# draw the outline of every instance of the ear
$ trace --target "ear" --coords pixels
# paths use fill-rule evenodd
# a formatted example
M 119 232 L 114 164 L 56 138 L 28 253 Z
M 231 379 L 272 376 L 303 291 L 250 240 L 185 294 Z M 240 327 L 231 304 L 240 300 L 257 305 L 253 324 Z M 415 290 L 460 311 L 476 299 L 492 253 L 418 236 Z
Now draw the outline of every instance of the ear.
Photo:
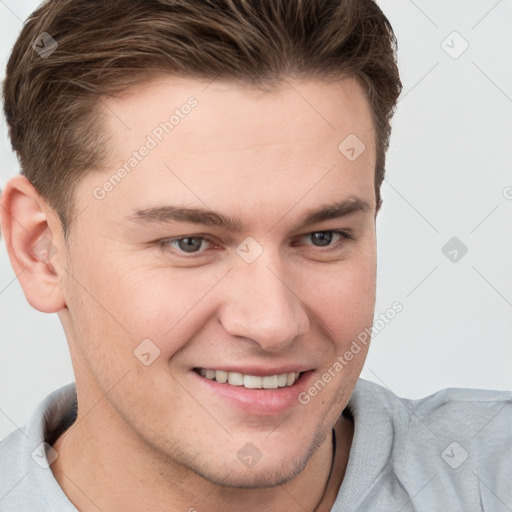
M 11 264 L 22 287 L 26 298 L 30 305 L 41 312 L 52 313 L 57 312 L 66 306 L 61 285 L 63 274 L 62 266 L 65 262 L 66 250 L 60 221 L 31 184 L 23 175 L 17 175 L 8 181 L 3 191 L 0 204 L 1 226 Z

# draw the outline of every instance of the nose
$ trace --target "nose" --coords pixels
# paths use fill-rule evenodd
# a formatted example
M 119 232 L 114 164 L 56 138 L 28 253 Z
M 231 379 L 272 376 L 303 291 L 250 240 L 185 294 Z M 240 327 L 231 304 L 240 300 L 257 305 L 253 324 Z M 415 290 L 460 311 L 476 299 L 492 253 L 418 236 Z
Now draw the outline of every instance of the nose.
M 229 282 L 223 288 L 225 292 L 224 300 L 219 312 L 220 321 L 225 330 L 231 335 L 253 340 L 266 350 L 275 352 L 282 351 L 299 336 L 307 332 L 309 328 L 309 321 L 306 309 L 302 301 L 293 290 L 293 283 L 286 278 L 282 268 L 277 261 L 272 262 L 270 258 L 262 256 L 257 260 L 250 264 L 243 262 L 237 265 L 229 274 L 227 278 Z

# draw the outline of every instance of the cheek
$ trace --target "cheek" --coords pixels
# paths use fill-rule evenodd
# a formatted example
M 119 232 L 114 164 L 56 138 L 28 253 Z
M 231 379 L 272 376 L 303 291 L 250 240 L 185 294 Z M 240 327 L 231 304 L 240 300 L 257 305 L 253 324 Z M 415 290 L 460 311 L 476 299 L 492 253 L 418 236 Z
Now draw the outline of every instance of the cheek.
M 302 291 L 300 296 L 305 298 L 305 302 L 317 316 L 331 338 L 342 344 L 372 324 L 375 304 L 376 280 L 376 259 L 370 247 L 365 253 L 351 258 L 334 265 L 312 268 L 309 273 L 302 274 L 298 280 L 301 284 Z
M 134 347 L 145 339 L 150 339 L 167 359 L 184 345 L 201 327 L 207 320 L 210 310 L 206 306 L 211 300 L 210 293 L 222 279 L 224 272 L 211 269 L 176 269 L 152 265 L 144 266 L 132 264 L 117 267 L 115 272 L 108 279 L 98 282 L 98 286 L 104 291 L 105 303 L 110 304 L 109 311 L 123 329 L 125 338 L 128 333 Z

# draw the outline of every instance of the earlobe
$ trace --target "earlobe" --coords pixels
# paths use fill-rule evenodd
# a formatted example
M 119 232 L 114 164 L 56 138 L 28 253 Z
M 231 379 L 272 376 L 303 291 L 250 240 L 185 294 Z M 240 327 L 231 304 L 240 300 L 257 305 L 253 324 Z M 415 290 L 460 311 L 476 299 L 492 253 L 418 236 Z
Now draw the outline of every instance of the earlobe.
M 42 312 L 51 313 L 59 311 L 66 306 L 61 285 L 62 273 L 62 259 L 65 255 L 60 223 L 44 200 L 24 176 L 18 175 L 8 181 L 3 191 L 0 204 L 1 224 L 2 232 L 12 266 L 23 289 L 26 298 L 32 307 Z

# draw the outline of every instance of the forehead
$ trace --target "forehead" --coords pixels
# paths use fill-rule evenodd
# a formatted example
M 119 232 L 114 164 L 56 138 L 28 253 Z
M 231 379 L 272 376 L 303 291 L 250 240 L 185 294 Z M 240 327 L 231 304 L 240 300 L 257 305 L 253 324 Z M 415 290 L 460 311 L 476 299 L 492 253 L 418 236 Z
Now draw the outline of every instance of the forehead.
M 123 95 L 102 101 L 106 128 L 114 136 L 113 141 L 117 147 L 138 144 L 140 131 L 150 134 L 166 121 L 170 121 L 174 128 L 180 127 L 166 142 L 171 143 L 172 139 L 191 132 L 209 134 L 209 138 L 201 137 L 199 149 L 206 150 L 227 141 L 230 150 L 233 132 L 238 138 L 249 133 L 253 139 L 258 130 L 257 141 L 261 143 L 285 143 L 296 137 L 310 139 L 320 129 L 342 132 L 358 133 L 362 137 L 367 137 L 367 130 L 373 130 L 371 111 L 363 88 L 355 78 L 341 78 L 337 81 L 307 80 L 286 80 L 276 85 L 259 88 L 222 81 L 207 82 L 168 76 L 159 76 L 135 86 Z M 291 125 L 297 127 L 292 134 L 287 130 Z M 193 102 L 194 106 L 189 109 L 186 104 Z
M 211 83 L 166 76 L 139 85 L 120 97 L 106 99 L 103 103 L 104 124 L 110 138 L 111 154 L 108 168 L 85 179 L 81 194 L 90 202 L 93 189 L 108 184 L 104 200 L 94 202 L 93 206 L 102 209 L 107 205 L 114 215 L 148 206 L 148 201 L 157 206 L 179 199 L 192 204 L 223 204 L 226 209 L 246 209 L 274 203 L 291 206 L 305 192 L 314 203 L 316 192 L 332 194 L 332 201 L 342 195 L 372 196 L 375 164 L 375 134 L 370 107 L 360 83 L 351 77 L 336 82 L 289 80 L 271 89 L 264 90 L 216 81 Z

